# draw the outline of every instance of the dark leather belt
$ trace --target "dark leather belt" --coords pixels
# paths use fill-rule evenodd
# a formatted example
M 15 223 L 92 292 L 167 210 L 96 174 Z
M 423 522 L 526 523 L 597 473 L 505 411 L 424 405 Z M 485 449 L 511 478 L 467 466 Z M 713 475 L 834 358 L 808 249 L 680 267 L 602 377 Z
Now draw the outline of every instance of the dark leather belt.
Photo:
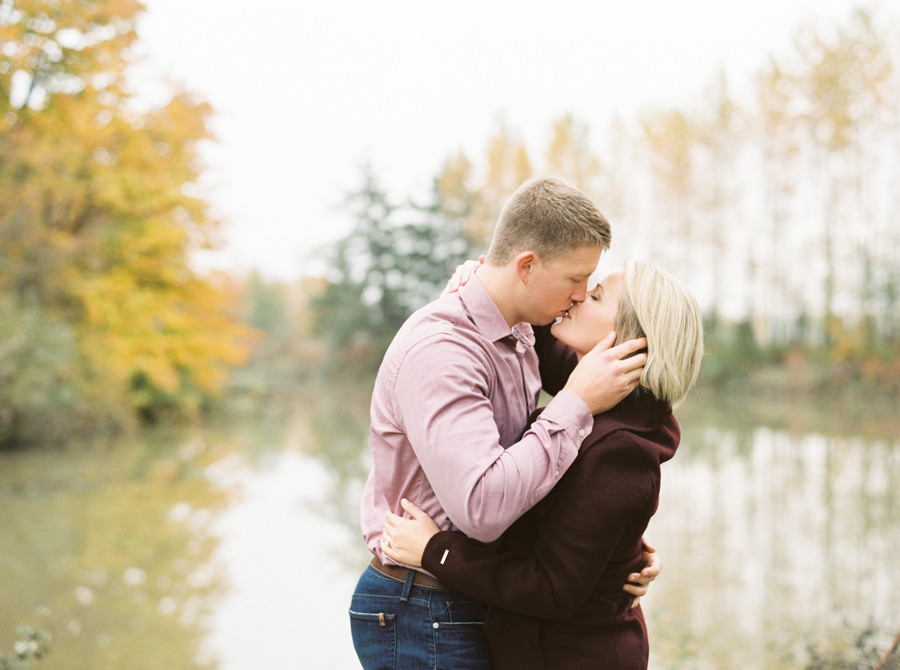
M 390 579 L 403 583 L 405 582 L 409 569 L 403 567 L 392 565 L 384 565 L 376 555 L 370 563 L 371 567 L 380 574 Z M 444 590 L 451 590 L 442 585 L 437 579 L 418 571 L 413 570 L 414 574 L 413 585 L 425 588 Z

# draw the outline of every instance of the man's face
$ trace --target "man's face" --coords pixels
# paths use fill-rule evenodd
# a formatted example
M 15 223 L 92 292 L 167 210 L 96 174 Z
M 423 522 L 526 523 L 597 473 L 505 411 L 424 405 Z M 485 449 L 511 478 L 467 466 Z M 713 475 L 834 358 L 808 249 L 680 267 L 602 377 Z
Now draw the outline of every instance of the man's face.
M 585 301 L 589 277 L 596 270 L 602 249 L 592 246 L 583 246 L 545 263 L 537 261 L 529 281 L 530 302 L 532 306 L 529 322 L 536 325 L 546 325 L 558 317 L 562 317 L 573 302 L 578 303 Z

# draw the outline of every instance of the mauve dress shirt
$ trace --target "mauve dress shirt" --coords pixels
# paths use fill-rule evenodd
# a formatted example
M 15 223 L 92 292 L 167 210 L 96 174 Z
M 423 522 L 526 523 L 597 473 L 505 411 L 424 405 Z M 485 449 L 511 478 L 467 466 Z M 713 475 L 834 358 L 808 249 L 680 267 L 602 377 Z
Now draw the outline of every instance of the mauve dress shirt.
M 456 293 L 445 296 L 415 312 L 402 326 L 385 355 L 375 382 L 371 407 L 371 441 L 373 464 L 361 500 L 361 527 L 368 548 L 386 564 L 397 564 L 382 553 L 380 545 L 387 510 L 402 514 L 400 499 L 406 497 L 430 515 L 442 530 L 457 529 L 482 542 L 493 542 L 521 515 L 544 497 L 574 461 L 585 435 L 590 434 L 594 422 L 584 401 L 567 391 L 559 392 L 530 427 L 527 420 L 537 404 L 541 383 L 532 327 L 522 322 L 511 329 L 476 275 Z

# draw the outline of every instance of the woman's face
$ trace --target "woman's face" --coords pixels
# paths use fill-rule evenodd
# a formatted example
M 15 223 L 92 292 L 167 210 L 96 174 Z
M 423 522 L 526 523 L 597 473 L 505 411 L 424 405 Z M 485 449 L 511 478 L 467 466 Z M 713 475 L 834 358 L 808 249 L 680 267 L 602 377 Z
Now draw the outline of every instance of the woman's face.
M 570 308 L 561 321 L 552 327 L 552 333 L 556 338 L 576 351 L 579 357 L 587 353 L 613 330 L 623 285 L 623 272 L 609 274 L 596 288 L 588 292 L 585 301 Z

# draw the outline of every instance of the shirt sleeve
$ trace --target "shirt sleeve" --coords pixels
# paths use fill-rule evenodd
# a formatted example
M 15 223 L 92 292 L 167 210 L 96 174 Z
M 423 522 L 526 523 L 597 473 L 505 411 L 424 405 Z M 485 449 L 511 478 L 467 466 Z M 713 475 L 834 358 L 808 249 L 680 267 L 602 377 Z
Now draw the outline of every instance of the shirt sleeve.
M 585 404 L 576 396 L 567 392 L 559 394 L 518 442 L 506 448 L 502 447 L 490 397 L 496 380 L 486 354 L 457 343 L 437 345 L 430 341 L 411 348 L 400 367 L 394 387 L 395 415 L 403 419 L 402 427 L 439 502 L 453 524 L 471 537 L 484 542 L 494 541 L 519 517 L 547 494 L 572 463 L 584 438 L 592 430 L 593 420 Z
M 657 493 L 640 448 L 632 440 L 619 438 L 616 445 L 592 445 L 587 454 L 570 472 L 545 516 L 538 521 L 537 538 L 532 549 L 500 552 L 455 532 L 442 532 L 432 537 L 425 550 L 421 565 L 446 585 L 490 605 L 514 612 L 546 619 L 565 619 L 573 615 L 585 602 L 600 578 L 616 545 L 632 519 L 654 501 Z

